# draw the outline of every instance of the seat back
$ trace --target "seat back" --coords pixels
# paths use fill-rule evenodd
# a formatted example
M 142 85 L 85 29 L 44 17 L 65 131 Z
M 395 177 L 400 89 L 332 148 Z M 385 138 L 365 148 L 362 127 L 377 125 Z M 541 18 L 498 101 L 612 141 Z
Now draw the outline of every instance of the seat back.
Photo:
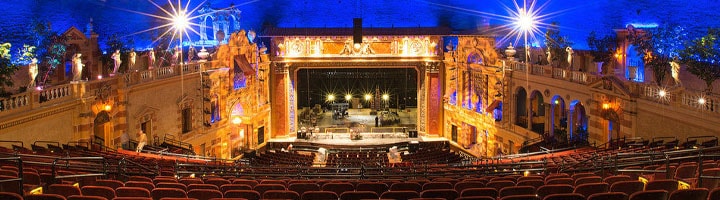
M 120 187 L 124 187 L 124 183 L 118 180 L 110 180 L 106 179 L 104 180 L 96 180 L 95 184 L 93 185 L 100 186 L 104 186 L 112 188 L 114 190 Z
M 576 179 L 575 180 L 574 185 L 576 186 L 587 183 L 599 183 L 603 181 L 602 177 L 598 176 L 586 176 L 588 177 L 584 177 Z
M 461 190 L 460 196 L 463 197 L 467 197 L 484 196 L 491 197 L 495 198 L 499 196 L 499 192 L 497 189 L 493 188 L 469 188 L 462 191 Z
M 461 193 L 464 189 L 473 188 L 481 188 L 485 187 L 485 183 L 481 182 L 469 181 L 462 181 L 460 182 L 459 182 L 454 185 L 454 189 L 459 193 Z
M 255 180 L 239 179 L 234 179 L 232 182 L 232 184 L 243 184 L 248 185 L 252 187 L 256 186 L 259 183 Z
M 53 184 L 48 187 L 47 194 L 56 194 L 60 195 L 64 197 L 68 197 L 72 195 L 82 195 L 80 188 L 74 186 L 69 184 Z
M 545 182 L 547 185 L 558 184 L 563 184 L 574 185 L 574 180 L 571 178 L 554 178 L 556 179 L 551 179 Z
M 23 200 L 23 196 L 20 195 L 16 193 L 12 192 L 0 192 L 0 199 L 7 200 Z
M 263 195 L 265 191 L 272 190 L 286 190 L 285 186 L 280 184 L 257 184 L 253 189 L 261 194 L 261 196 Z
M 422 191 L 422 185 L 418 183 L 414 182 L 398 182 L 400 183 L 395 183 L 390 186 L 390 191 L 414 191 L 420 193 L 418 192 Z
M 532 186 L 509 186 L 511 187 L 506 187 L 501 189 L 499 192 L 499 197 L 502 197 L 516 195 L 526 195 L 535 194 L 536 189 Z
M 353 200 L 372 199 L 378 199 L 379 197 L 380 196 L 373 191 L 346 191 L 341 194 L 340 197 L 341 200 Z
M 698 165 L 693 163 L 694 164 L 683 164 L 678 167 L 675 172 L 674 177 L 676 179 L 686 179 L 696 177 L 696 173 L 697 171 Z
M 211 178 L 204 181 L 205 184 L 211 184 L 215 185 L 219 188 L 220 187 L 224 184 L 228 184 L 233 183 L 230 181 L 225 179 L 219 178 Z
M 260 193 L 256 191 L 252 190 L 229 190 L 224 193 L 224 198 L 244 198 L 248 200 L 258 200 L 262 197 Z
M 609 191 L 609 185 L 606 183 L 585 183 L 587 184 L 582 184 L 575 187 L 573 193 L 577 193 L 581 194 L 586 197 L 588 197 L 593 194 L 607 192 Z
M 285 190 L 267 190 L 269 191 L 265 191 L 263 195 L 263 199 L 287 199 L 298 200 L 300 199 L 300 195 L 297 192 Z
M 329 191 L 306 191 L 301 197 L 302 200 L 337 200 L 339 197 L 335 192 Z
M 621 181 L 629 181 L 633 180 L 630 176 L 626 175 L 612 175 L 614 176 L 610 176 L 603 179 L 603 182 L 607 183 L 612 186 L 615 183 Z
M 103 197 L 110 200 L 116 197 L 116 194 L 114 189 L 109 187 L 103 186 L 85 186 L 81 188 L 81 191 L 84 196 L 96 196 Z
M 504 180 L 506 181 L 492 181 L 487 183 L 486 186 L 487 187 L 489 187 L 497 189 L 498 191 L 505 187 L 508 187 L 515 186 L 515 183 L 512 181 Z
M 621 181 L 613 183 L 610 188 L 610 192 L 622 192 L 629 196 L 636 192 L 643 191 L 645 186 L 646 185 L 642 182 L 636 180 L 634 181 Z
M 543 185 L 545 185 L 544 181 L 539 179 L 531 179 L 529 180 L 521 180 L 517 182 L 516 186 L 532 186 L 537 189 L 538 188 Z
M 116 189 L 116 196 L 119 197 L 151 197 L 151 195 L 150 191 L 144 188 L 138 187 L 120 187 Z
M 187 186 L 187 191 L 189 191 L 195 189 L 206 189 L 219 190 L 218 186 L 211 184 L 190 184 L 188 185 Z
M 562 194 L 551 194 L 544 197 L 543 200 L 585 200 L 585 196 L 581 195 L 583 194 L 573 193 L 564 193 Z
M 360 182 L 356 187 L 356 191 L 370 191 L 374 192 L 378 196 L 384 192 L 389 190 L 389 188 L 387 184 L 378 182 Z
M 694 188 L 690 189 L 678 190 L 671 193 L 669 197 L 669 200 L 706 200 L 708 196 L 709 192 L 709 190 L 705 188 Z
M 153 199 L 160 199 L 168 197 L 171 198 L 187 198 L 187 195 L 185 191 L 177 188 L 155 188 L 152 192 L 151 190 L 151 195 Z
M 588 198 L 587 196 L 587 200 L 628 200 L 629 196 L 627 194 L 620 192 L 606 192 L 602 193 L 598 193 L 591 195 Z
M 674 191 L 678 190 L 678 181 L 669 179 L 666 179 L 662 180 L 656 180 L 648 182 L 645 187 L 645 190 L 664 190 L 670 193 L 674 192 Z
M 668 196 L 668 192 L 664 190 L 648 190 L 644 191 L 640 191 L 630 195 L 630 200 L 667 200 Z
M 323 191 L 330 191 L 334 192 L 339 195 L 338 196 L 344 192 L 349 191 L 354 191 L 354 186 L 350 183 L 339 183 L 331 182 L 323 185 L 322 188 Z
M 112 200 L 103 197 L 97 196 L 91 196 L 77 195 L 73 195 L 66 198 L 68 200 Z
M 183 178 L 179 180 L 179 182 L 186 185 L 195 184 L 205 184 L 203 180 L 202 182 L 202 179 L 196 178 Z
M 153 179 L 149 178 L 150 177 L 140 176 L 133 176 L 129 177 L 128 181 L 135 181 L 146 182 L 153 183 Z
M 513 196 L 509 196 L 501 198 L 499 199 L 501 200 L 540 200 L 540 198 L 535 195 L 511 195 Z
M 192 189 L 187 192 L 187 197 L 190 198 L 194 198 L 200 200 L 208 200 L 214 198 L 221 198 L 223 197 L 223 193 L 216 189 Z
M 252 190 L 252 186 L 244 184 L 225 184 L 220 187 L 220 191 L 224 193 L 230 190 Z
M 418 198 L 420 197 L 419 193 L 418 193 L 414 191 L 385 191 L 387 192 L 383 192 L 380 196 L 380 199 L 389 199 L 402 200 L 406 200 L 414 198 Z
M 125 183 L 125 187 L 139 187 L 147 189 L 149 191 L 151 191 L 156 188 L 155 187 L 151 182 L 133 181 L 128 181 Z
M 291 183 L 288 188 L 288 190 L 297 192 L 300 195 L 308 191 L 320 191 L 320 187 L 318 184 L 314 183 Z
M 453 189 L 453 187 L 452 183 L 448 182 L 430 182 L 423 184 L 422 190 L 439 189 Z
M 420 194 L 421 198 L 443 198 L 449 200 L 453 200 L 458 197 L 459 197 L 458 193 L 453 189 L 431 189 L 429 190 L 423 190 Z
M 163 182 L 159 182 L 161 183 L 156 184 L 156 188 L 174 188 L 179 189 L 184 191 L 188 191 L 187 186 L 181 183 Z
M 560 194 L 571 193 L 574 191 L 574 187 L 570 185 L 566 184 L 560 184 L 556 185 L 544 185 L 538 188 L 536 192 L 536 193 L 541 199 L 548 195 L 553 194 Z
M 32 194 L 30 195 L 25 195 L 24 198 L 26 200 L 67 200 L 64 196 L 57 194 Z

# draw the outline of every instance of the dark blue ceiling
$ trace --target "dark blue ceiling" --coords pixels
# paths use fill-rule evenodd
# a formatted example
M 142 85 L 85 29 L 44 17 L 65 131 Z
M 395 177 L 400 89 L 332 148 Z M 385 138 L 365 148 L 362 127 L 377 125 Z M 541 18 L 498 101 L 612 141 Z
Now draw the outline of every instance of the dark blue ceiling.
M 264 25 L 280 27 L 352 27 L 352 18 L 362 17 L 364 27 L 427 27 L 446 26 L 458 31 L 476 28 L 486 19 L 493 25 L 501 25 L 511 23 L 499 17 L 509 15 L 503 6 L 513 7 L 513 0 L 473 0 L 469 1 L 453 0 L 310 0 L 259 0 L 255 1 L 225 0 L 207 0 L 213 8 L 222 8 L 235 4 L 242 12 L 241 28 L 261 30 Z M 655 24 L 680 24 L 688 27 L 695 37 L 710 27 L 720 27 L 720 15 L 717 11 L 720 7 L 720 2 L 712 0 L 697 0 L 693 1 L 677 0 L 591 0 L 587 1 L 567 0 L 540 0 L 537 4 L 545 4 L 541 14 L 550 14 L 542 21 L 548 23 L 554 21 L 560 23 L 562 35 L 568 35 L 576 48 L 586 48 L 585 38 L 590 31 L 610 32 L 614 28 L 623 28 L 627 23 Z M 132 34 L 152 27 L 153 18 L 132 12 L 159 13 L 158 9 L 146 0 L 22 0 L 20 1 L 0 1 L 0 5 L 5 11 L 0 17 L 0 42 L 10 42 L 17 46 L 27 42 L 28 33 L 27 26 L 33 18 L 50 21 L 54 30 L 61 32 L 74 25 L 83 31 L 91 18 L 96 32 L 100 34 L 101 46 L 112 35 L 118 35 L 125 39 L 132 39 L 134 47 L 143 48 L 150 46 L 150 34 Z M 200 0 L 191 0 L 190 7 L 194 7 L 204 2 Z M 153 0 L 160 5 L 168 4 L 168 0 Z M 188 0 L 181 0 L 184 4 Z

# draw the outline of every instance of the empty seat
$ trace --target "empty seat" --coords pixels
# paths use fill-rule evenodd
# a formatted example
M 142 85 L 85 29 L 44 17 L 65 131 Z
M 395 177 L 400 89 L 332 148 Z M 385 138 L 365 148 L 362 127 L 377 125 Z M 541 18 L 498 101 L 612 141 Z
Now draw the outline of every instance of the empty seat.
M 301 197 L 302 200 L 336 200 L 339 198 L 337 194 L 335 192 L 329 191 L 306 191 Z
M 666 179 L 662 180 L 656 180 L 648 182 L 645 187 L 645 190 L 664 190 L 670 193 L 674 192 L 674 191 L 678 190 L 678 181 L 674 180 Z
M 431 182 L 423 184 L 422 190 L 439 189 L 453 189 L 453 187 L 452 183 L 448 182 Z
M 380 199 L 389 199 L 402 200 L 406 200 L 414 198 L 418 198 L 420 197 L 419 193 L 418 193 L 414 191 L 385 191 L 387 192 L 383 192 L 380 196 Z
M 603 182 L 603 181 L 602 177 L 598 176 L 586 176 L 588 177 L 583 177 L 575 179 L 574 185 L 576 186 L 587 183 L 598 183 Z
M 232 182 L 230 181 L 225 179 L 217 178 L 211 178 L 204 181 L 205 184 L 211 184 L 215 185 L 219 188 L 220 187 L 224 184 L 229 184 Z
M 706 200 L 708 196 L 709 190 L 705 188 L 692 188 L 694 189 L 689 189 L 679 190 L 672 192 L 669 196 L 669 200 Z
M 372 199 L 378 199 L 379 197 L 379 195 L 373 191 L 346 191 L 348 192 L 344 192 L 340 195 L 340 199 L 343 200 L 353 200 Z
M 114 189 L 109 187 L 103 186 L 85 186 L 81 188 L 81 191 L 84 196 L 96 196 L 103 197 L 110 200 L 116 197 L 116 194 Z
M 474 197 L 459 197 L 455 199 L 457 200 L 496 200 L 496 199 L 492 197 L 481 196 L 478 196 Z
M 229 190 L 224 193 L 224 197 L 227 198 L 244 198 L 248 200 L 258 200 L 262 197 L 260 193 L 256 191 L 252 190 Z
M 712 189 L 720 186 L 720 179 L 702 178 L 703 179 L 699 182 L 700 184 L 698 185 L 698 180 L 694 180 L 696 187 L 700 187 L 709 189 L 710 190 Z M 705 176 L 720 176 L 720 168 L 711 168 L 707 169 L 703 169 L 702 175 Z
M 355 190 L 358 191 L 370 191 L 375 192 L 378 196 L 384 192 L 389 190 L 389 188 L 387 184 L 378 182 L 362 182 L 357 184 Z
M 234 179 L 232 182 L 232 184 L 243 184 L 248 185 L 252 187 L 256 186 L 259 183 L 255 180 L 239 179 Z
M 188 185 L 187 186 L 187 191 L 189 191 L 195 189 L 207 189 L 218 190 L 219 192 L 219 188 L 215 185 L 211 184 L 190 184 Z
M 77 195 L 73 195 L 66 198 L 68 200 L 111 200 L 113 199 L 108 199 L 103 197 L 97 196 L 91 196 Z
M 714 189 L 710 191 L 709 195 L 708 200 L 715 200 L 720 199 L 720 187 L 716 188 L 714 188 Z
M 179 182 L 186 185 L 195 184 L 205 184 L 203 180 L 202 182 L 202 179 L 196 178 L 183 178 L 179 180 Z
M 508 187 L 515 186 L 515 183 L 512 181 L 491 181 L 486 184 L 486 187 L 494 188 L 498 190 L 498 191 L 505 187 Z
M 177 183 L 179 182 L 175 179 L 169 178 L 156 178 L 154 179 L 153 180 L 153 184 L 157 185 L 159 183 Z
M 690 178 L 696 177 L 697 168 L 698 168 L 697 164 L 693 163 L 691 164 L 683 164 L 678 167 L 677 168 L 675 172 L 674 177 L 675 179 L 682 180 Z
M 354 191 L 354 186 L 350 183 L 336 183 L 330 182 L 332 183 L 327 183 L 322 186 L 322 190 L 325 191 L 331 191 L 336 193 L 337 194 L 342 194 L 343 192 L 350 191 Z
M 585 172 L 581 173 L 576 173 L 571 176 L 572 179 L 577 180 L 581 178 L 594 176 L 598 176 L 594 173 L 590 172 Z
M 26 200 L 67 200 L 64 196 L 57 194 L 32 194 L 30 195 L 25 195 L 24 198 Z
M 621 181 L 629 181 L 633 180 L 630 176 L 626 175 L 612 175 L 614 176 L 609 176 L 603 179 L 603 182 L 607 183 L 612 186 L 615 183 Z
M 252 186 L 244 184 L 225 184 L 220 187 L 220 191 L 224 193 L 230 190 L 252 190 Z
M 629 196 L 636 192 L 643 191 L 645 186 L 644 182 L 638 181 L 620 181 L 613 184 L 612 184 L 610 188 L 610 192 L 622 192 Z
M 291 183 L 288 188 L 288 190 L 297 192 L 300 195 L 308 191 L 320 191 L 320 187 L 318 184 L 314 183 Z
M 664 190 L 648 190 L 646 191 L 640 191 L 635 193 L 630 196 L 629 200 L 667 200 L 668 196 L 668 192 Z
M 128 181 L 135 181 L 146 182 L 153 183 L 153 179 L 149 178 L 150 177 L 140 176 L 133 176 L 129 177 Z
M 551 179 L 546 181 L 545 183 L 548 185 L 557 184 L 563 184 L 574 185 L 574 180 L 571 178 L 554 178 L 556 179 Z
M 186 191 L 188 190 L 186 185 L 185 185 L 181 183 L 163 182 L 159 182 L 161 183 L 156 184 L 156 188 L 176 188 L 181 190 Z
M 493 188 L 469 188 L 462 191 L 461 190 L 460 196 L 463 197 L 468 197 L 483 196 L 492 197 L 494 198 L 500 195 L 497 189 Z
M 125 187 L 139 187 L 147 189 L 149 191 L 151 191 L 156 188 L 155 187 L 151 182 L 133 181 L 128 181 L 125 183 Z
M 152 198 L 156 200 L 163 198 L 169 197 L 170 198 L 187 198 L 187 195 L 185 191 L 177 188 L 155 188 L 151 193 Z
M 390 186 L 390 191 L 414 191 L 420 193 L 418 192 L 422 191 L 422 185 L 418 183 L 414 182 L 401 182 L 399 183 L 395 183 Z
M 512 195 L 514 196 L 509 196 L 501 198 L 499 199 L 502 200 L 540 200 L 540 198 L 535 195 Z
M 74 186 L 69 184 L 53 184 L 48 187 L 47 194 L 58 194 L 64 197 L 68 197 L 72 195 L 82 195 L 80 188 Z
M 544 181 L 539 179 L 532 179 L 530 180 L 521 180 L 517 182 L 516 186 L 532 186 L 537 189 L 538 188 L 543 185 L 545 185 Z
M 280 184 L 258 184 L 252 189 L 260 193 L 261 195 L 262 196 L 265 191 L 272 190 L 286 190 L 285 186 Z
M 560 194 L 551 194 L 544 197 L 543 200 L 585 200 L 586 198 L 582 194 L 574 193 L 564 193 Z
M 285 181 L 281 180 L 262 180 L 258 183 L 263 184 L 278 184 L 283 185 L 287 187 L 287 183 Z
M 0 199 L 7 200 L 23 200 L 23 197 L 21 195 L 11 192 L 0 192 Z
M 581 194 L 586 197 L 588 197 L 593 194 L 599 193 L 608 192 L 610 186 L 606 183 L 585 183 L 587 184 L 582 184 L 575 187 L 573 193 L 577 193 Z
M 463 191 L 464 189 L 473 188 L 481 188 L 485 187 L 485 183 L 481 182 L 466 181 L 462 181 L 460 182 L 459 182 L 454 185 L 454 189 L 459 193 Z
M 112 200 L 152 200 L 152 198 L 146 197 L 148 198 L 140 197 L 117 197 L 114 199 Z M 243 198 L 242 200 L 244 200 Z
M 96 180 L 95 184 L 93 185 L 100 186 L 104 186 L 112 188 L 114 190 L 120 187 L 123 187 L 124 185 L 124 183 L 118 180 Z
M 120 187 L 116 189 L 116 196 L 119 197 L 147 197 L 147 198 L 151 197 L 151 195 L 150 191 L 144 188 L 138 187 Z
M 216 189 L 192 189 L 187 192 L 187 197 L 190 198 L 194 198 L 200 200 L 208 200 L 214 198 L 221 198 L 223 197 L 223 193 Z
M 536 189 L 532 186 L 509 186 L 511 187 L 507 187 L 500 189 L 499 193 L 499 197 L 511 196 L 516 195 L 528 195 L 535 194 Z
M 443 198 L 449 200 L 453 200 L 459 196 L 457 192 L 453 189 L 431 189 L 429 190 L 422 190 L 424 191 L 420 193 L 421 198 Z
M 297 192 L 285 190 L 268 190 L 263 193 L 263 199 L 286 199 L 299 200 L 300 196 Z
M 603 193 L 598 193 L 591 195 L 588 198 L 587 196 L 587 200 L 628 200 L 629 198 L 630 197 L 626 194 L 621 192 L 605 192 Z
M 550 194 L 558 194 L 571 193 L 574 191 L 574 187 L 570 185 L 565 184 L 561 184 L 559 185 L 544 185 L 538 188 L 536 192 L 536 193 L 541 199 Z

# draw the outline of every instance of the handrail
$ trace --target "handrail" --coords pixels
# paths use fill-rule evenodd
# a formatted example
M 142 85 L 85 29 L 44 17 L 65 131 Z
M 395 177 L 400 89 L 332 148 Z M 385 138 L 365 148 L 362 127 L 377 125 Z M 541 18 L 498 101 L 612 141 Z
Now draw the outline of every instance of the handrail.
M 702 187 L 702 180 L 703 178 L 712 179 L 720 179 L 720 176 L 709 176 L 703 175 L 703 164 L 702 164 L 705 157 L 712 158 L 720 158 L 720 154 L 702 154 L 702 151 L 701 154 L 698 155 L 698 164 L 697 183 L 697 187 Z
M 83 144 L 87 145 L 85 147 L 88 149 L 92 148 L 91 147 L 91 146 L 90 142 L 86 141 L 85 142 L 77 141 L 72 141 L 67 143 L 65 143 L 69 146 L 71 144 L 75 144 L 76 148 L 78 145 L 79 144 Z
M 19 143 L 21 147 L 25 148 L 24 147 L 24 142 L 20 141 L 16 141 L 4 140 L 0 140 L 0 143 Z
M 50 180 L 51 184 L 56 182 L 57 179 L 70 178 L 82 177 L 99 176 L 107 176 L 107 165 L 106 161 L 104 157 L 65 157 L 61 158 L 57 158 L 52 162 L 51 171 L 52 179 Z M 74 175 L 70 175 L 58 176 L 57 173 L 57 167 L 58 161 L 65 161 L 65 168 L 69 168 L 70 166 L 70 162 L 68 161 L 75 161 L 78 160 L 101 160 L 102 162 L 102 169 L 101 173 L 82 174 Z
M 714 141 L 714 144 L 711 146 L 717 146 L 718 142 L 718 137 L 716 136 L 711 136 L 708 135 L 704 136 L 697 136 L 687 137 L 686 140 L 685 145 L 689 145 L 692 138 L 693 139 L 695 140 L 694 144 L 697 145 L 697 139 L 708 138 L 713 138 L 712 140 L 704 141 L 706 142 L 710 142 Z M 685 146 L 685 148 L 690 148 L 687 146 Z

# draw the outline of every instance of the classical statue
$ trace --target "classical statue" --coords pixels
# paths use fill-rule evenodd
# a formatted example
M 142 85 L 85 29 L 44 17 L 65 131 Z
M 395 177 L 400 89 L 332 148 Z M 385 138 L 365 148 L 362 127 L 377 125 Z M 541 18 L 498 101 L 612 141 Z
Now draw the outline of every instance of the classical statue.
M 114 62 L 114 66 L 112 74 L 117 74 L 117 72 L 119 69 L 122 62 L 121 59 L 121 55 L 120 50 L 116 50 L 111 56 Z
M 573 57 L 572 59 L 573 53 L 574 53 L 572 48 L 568 46 L 565 50 L 566 50 L 567 54 L 567 60 L 569 68 L 572 69 L 572 63 L 573 65 L 572 61 Z
M 148 53 L 148 67 L 147 69 L 149 70 L 154 68 L 154 66 L 156 59 L 154 49 L 150 49 Z
M 672 61 L 670 63 L 669 61 L 671 68 L 671 76 L 673 77 L 676 86 L 682 86 L 682 84 L 679 78 L 680 64 L 678 58 L 679 57 L 674 57 Z
M 175 47 L 173 51 L 173 53 L 171 57 L 171 65 L 175 65 L 179 63 L 180 61 L 180 56 L 181 58 L 180 52 L 181 54 L 180 49 L 179 47 Z
M 351 55 L 353 54 L 352 43 L 349 39 L 348 41 L 346 41 L 343 48 L 339 54 L 342 55 Z
M 82 54 L 80 53 L 76 53 L 72 58 L 73 73 L 73 77 L 72 81 L 80 81 L 82 77 L 82 71 L 84 67 L 84 65 L 82 62 Z
M 552 57 L 551 50 L 548 48 L 546 52 L 547 58 L 546 58 L 548 62 L 548 65 L 551 65 L 552 63 Z
M 30 82 L 28 86 L 28 88 L 30 88 L 35 87 L 36 83 L 35 84 L 35 80 L 38 74 L 38 66 L 37 62 L 38 62 L 37 58 L 32 58 L 31 62 L 28 66 Z
M 129 61 L 128 69 L 134 69 L 134 65 L 135 67 L 137 53 L 134 50 L 134 48 L 130 51 L 128 59 Z

